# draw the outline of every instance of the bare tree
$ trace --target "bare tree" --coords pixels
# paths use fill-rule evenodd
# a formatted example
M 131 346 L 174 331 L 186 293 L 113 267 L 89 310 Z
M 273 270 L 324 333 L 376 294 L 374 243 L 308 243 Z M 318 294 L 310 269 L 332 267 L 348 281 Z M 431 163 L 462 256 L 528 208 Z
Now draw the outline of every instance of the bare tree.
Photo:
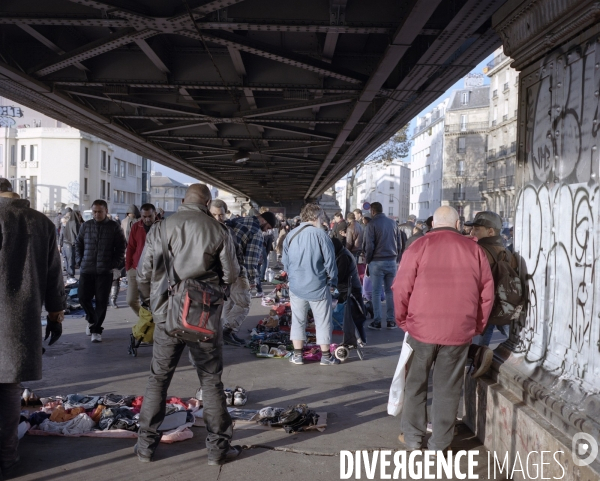
M 394 160 L 408 157 L 411 142 L 408 138 L 408 131 L 409 125 L 407 124 L 394 135 L 394 136 L 384 143 L 366 159 L 353 168 L 348 174 L 346 178 L 347 182 L 346 191 L 346 213 L 351 212 L 352 208 L 352 204 L 351 200 L 355 190 L 355 182 L 357 173 L 367 164 L 380 164 L 383 166 L 389 166 Z

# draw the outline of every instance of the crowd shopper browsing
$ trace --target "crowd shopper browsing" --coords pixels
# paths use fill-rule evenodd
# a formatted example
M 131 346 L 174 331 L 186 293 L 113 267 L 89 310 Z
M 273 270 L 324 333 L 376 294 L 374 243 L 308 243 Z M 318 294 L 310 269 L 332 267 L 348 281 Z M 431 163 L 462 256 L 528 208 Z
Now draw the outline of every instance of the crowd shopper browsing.
M 336 288 L 338 275 L 333 244 L 321 226 L 324 212 L 318 204 L 308 204 L 303 207 L 301 214 L 301 224 L 287 236 L 284 242 L 282 262 L 289 277 L 289 285 L 292 314 L 291 340 L 294 346 L 294 353 L 290 360 L 293 364 L 303 364 L 302 349 L 306 339 L 306 325 L 308 309 L 311 309 L 314 317 L 318 343 L 321 347 L 322 356 L 320 365 L 334 365 L 340 363 L 330 352 L 332 329 L 332 302 L 330 289 Z

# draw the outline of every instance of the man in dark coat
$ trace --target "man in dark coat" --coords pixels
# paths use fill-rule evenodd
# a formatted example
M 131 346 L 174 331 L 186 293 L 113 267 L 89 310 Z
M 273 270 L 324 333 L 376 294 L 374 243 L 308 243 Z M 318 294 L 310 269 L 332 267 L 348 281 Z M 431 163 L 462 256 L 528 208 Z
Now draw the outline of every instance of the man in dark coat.
M 76 263 L 75 258 L 75 250 L 74 245 L 76 241 L 80 226 L 77 216 L 73 212 L 71 208 L 68 207 L 63 210 L 65 219 L 67 218 L 66 224 L 60 229 L 59 243 L 63 256 L 65 259 L 67 274 L 69 278 L 74 278 L 75 274 L 75 267 Z
M 79 291 L 79 297 L 80 303 L 87 315 L 89 325 L 85 333 L 91 336 L 91 342 L 102 342 L 102 324 L 105 319 L 113 277 L 113 269 L 120 269 L 124 266 L 125 238 L 121 227 L 115 222 L 108 218 L 108 209 L 105 200 L 96 200 L 92 205 L 92 212 L 93 218 L 82 225 L 79 232 L 75 246 L 76 250 L 76 262 L 80 266 Z M 92 303 L 95 296 L 95 309 Z
M 0 178 L 0 400 L 0 473 L 7 476 L 9 470 L 18 460 L 18 429 L 21 393 L 20 382 L 42 379 L 42 340 L 41 311 L 43 303 L 48 313 L 48 328 L 52 330 L 54 339 L 54 330 L 61 331 L 61 323 L 64 317 L 64 289 L 61 262 L 58 249 L 54 224 L 44 215 L 30 208 L 28 202 L 12 192 L 12 186 L 7 179 Z

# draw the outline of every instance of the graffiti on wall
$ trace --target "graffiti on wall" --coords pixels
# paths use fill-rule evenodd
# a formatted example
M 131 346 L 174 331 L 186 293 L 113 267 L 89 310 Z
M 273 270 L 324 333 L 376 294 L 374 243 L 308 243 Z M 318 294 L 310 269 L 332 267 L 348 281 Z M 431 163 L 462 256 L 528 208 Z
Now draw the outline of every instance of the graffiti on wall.
M 512 338 L 527 358 L 558 374 L 580 379 L 589 387 L 600 388 L 600 321 L 598 308 L 600 281 L 596 272 L 600 242 L 598 237 L 600 209 L 598 174 L 599 121 L 600 49 L 595 41 L 567 51 L 558 51 L 545 58 L 534 79 L 522 82 L 520 94 L 525 96 L 525 103 L 524 158 L 522 185 L 518 198 L 515 222 L 515 241 L 521 257 L 530 300 L 527 315 L 513 327 Z

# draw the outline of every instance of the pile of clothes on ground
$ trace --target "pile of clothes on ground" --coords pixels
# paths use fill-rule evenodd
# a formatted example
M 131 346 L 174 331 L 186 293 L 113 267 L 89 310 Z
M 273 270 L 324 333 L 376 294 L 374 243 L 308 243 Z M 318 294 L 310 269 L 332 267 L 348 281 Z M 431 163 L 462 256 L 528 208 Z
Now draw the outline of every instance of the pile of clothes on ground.
M 20 430 L 26 430 L 29 434 L 42 435 L 121 437 L 135 437 L 139 427 L 139 414 L 143 400 L 143 396 L 123 395 L 110 393 L 102 396 L 79 394 L 72 394 L 38 399 L 41 406 L 37 411 L 26 410 L 22 412 L 22 422 L 26 423 Z M 172 442 L 189 438 L 193 435 L 187 428 L 193 426 L 195 419 L 194 415 L 203 407 L 201 401 L 191 397 L 187 402 L 175 397 L 167 398 L 165 419 L 159 428 L 167 438 L 163 442 Z

